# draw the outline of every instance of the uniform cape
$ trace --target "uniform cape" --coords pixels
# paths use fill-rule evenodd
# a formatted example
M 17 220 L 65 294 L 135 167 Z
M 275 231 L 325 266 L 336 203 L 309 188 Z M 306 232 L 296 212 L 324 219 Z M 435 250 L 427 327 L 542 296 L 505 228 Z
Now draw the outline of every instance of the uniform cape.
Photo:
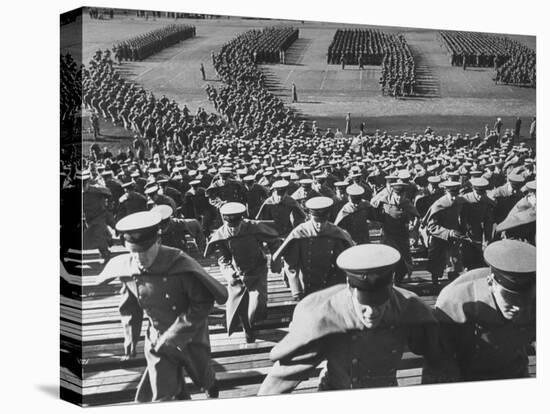
M 280 204 L 291 208 L 301 209 L 301 208 L 297 201 L 293 198 L 291 196 L 285 195 L 278 204 L 275 202 L 272 197 L 268 197 L 263 203 L 258 212 L 256 217 L 260 217 L 261 214 L 264 207 L 264 206 L 269 205 L 276 205 Z
M 314 230 L 311 221 L 308 221 L 293 229 L 291 233 L 287 237 L 279 248 L 273 255 L 272 260 L 274 261 L 278 260 L 280 256 L 284 255 L 286 249 L 292 241 L 302 239 L 314 237 L 325 237 L 339 239 L 347 243 L 350 247 L 355 244 L 348 232 L 338 227 L 334 224 L 329 222 L 325 222 L 321 231 L 317 232 Z
M 192 258 L 180 250 L 161 245 L 156 259 L 154 264 L 163 263 L 162 269 L 155 272 L 162 276 L 180 275 L 184 276 L 191 275 L 199 280 L 213 296 L 215 300 L 218 304 L 223 304 L 227 301 L 228 295 L 226 288 L 208 273 Z M 113 257 L 107 264 L 99 276 L 99 284 L 107 283 L 114 279 L 118 279 L 125 281 L 124 279 L 131 279 L 133 275 L 130 271 L 133 267 L 130 253 Z M 131 283 L 127 283 L 128 287 L 136 297 L 138 296 L 136 287 Z
M 363 201 L 356 207 L 352 206 L 349 202 L 344 205 L 340 210 L 334 222 L 335 225 L 337 225 L 342 221 L 348 216 L 370 207 L 370 203 Z
M 290 356 L 301 348 L 317 340 L 333 334 L 340 334 L 350 331 L 364 328 L 356 316 L 352 307 L 351 297 L 347 300 L 342 300 L 341 295 L 345 295 L 348 285 L 340 284 L 306 296 L 295 308 L 289 332 L 270 352 L 270 359 L 274 362 Z M 393 286 L 390 298 L 391 307 L 398 309 L 400 317 L 399 324 L 421 325 L 426 323 L 435 324 L 436 319 L 429 309 L 412 292 Z
M 238 235 L 234 236 L 230 236 L 225 225 L 215 231 L 207 245 L 204 255 L 206 257 L 213 253 L 217 244 L 224 241 L 241 237 L 245 237 L 256 234 L 269 238 L 278 238 L 278 233 L 267 224 L 263 222 L 247 220 L 245 219 L 242 223 Z M 248 290 L 244 284 L 239 284 L 235 286 L 228 285 L 227 287 L 229 295 L 226 305 L 226 315 L 228 334 L 229 336 L 234 332 L 238 315 L 237 311 Z M 265 272 L 268 272 L 266 267 Z
M 207 257 L 214 252 L 216 244 L 223 241 L 231 239 L 231 238 L 248 236 L 252 234 L 261 234 L 267 237 L 271 237 L 275 238 L 279 236 L 277 232 L 269 225 L 273 222 L 268 220 L 262 221 L 250 220 L 244 219 L 239 230 L 239 234 L 235 236 L 229 235 L 226 226 L 222 226 L 214 232 L 208 242 L 204 253 L 204 257 Z
M 422 226 L 426 226 L 429 221 L 431 220 L 434 215 L 444 210 L 453 206 L 458 203 L 464 203 L 467 201 L 461 196 L 457 197 L 454 202 L 451 202 L 447 196 L 448 195 L 444 195 L 437 200 L 436 200 L 428 210 L 426 214 L 422 220 Z

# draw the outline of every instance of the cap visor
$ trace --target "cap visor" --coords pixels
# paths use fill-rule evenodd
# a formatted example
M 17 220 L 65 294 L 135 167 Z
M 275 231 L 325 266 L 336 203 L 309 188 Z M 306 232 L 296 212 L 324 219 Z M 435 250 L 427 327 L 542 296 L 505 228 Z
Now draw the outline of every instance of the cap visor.
M 125 240 L 125 245 L 127 249 L 131 252 L 137 252 L 139 253 L 147 251 L 156 241 L 158 237 L 156 237 L 151 238 L 151 239 L 137 243 L 126 241 Z
M 389 299 L 390 295 L 391 285 L 388 285 L 374 291 L 361 290 L 358 288 L 354 289 L 353 293 L 358 302 L 362 305 L 378 306 L 383 304 Z

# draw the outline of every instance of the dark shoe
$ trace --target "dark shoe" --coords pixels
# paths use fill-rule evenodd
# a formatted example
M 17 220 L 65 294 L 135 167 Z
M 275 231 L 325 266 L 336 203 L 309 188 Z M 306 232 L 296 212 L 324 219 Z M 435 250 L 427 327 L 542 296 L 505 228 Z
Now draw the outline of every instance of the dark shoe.
M 245 332 L 245 336 L 247 344 L 248 343 L 254 343 L 256 339 L 253 333 L 251 332 Z
M 218 398 L 219 396 L 219 390 L 216 382 L 210 389 L 205 390 L 205 394 L 207 398 L 212 399 Z
M 191 400 L 191 396 L 184 387 L 175 397 L 175 400 Z

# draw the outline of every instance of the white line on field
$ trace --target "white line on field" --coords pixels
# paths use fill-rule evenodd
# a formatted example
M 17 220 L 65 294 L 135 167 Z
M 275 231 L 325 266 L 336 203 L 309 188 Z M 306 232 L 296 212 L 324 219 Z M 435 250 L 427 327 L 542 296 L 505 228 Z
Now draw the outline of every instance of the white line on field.
M 284 83 L 286 84 L 288 81 L 290 77 L 294 71 L 294 69 L 292 69 L 289 73 L 287 77 L 288 78 L 286 78 Z

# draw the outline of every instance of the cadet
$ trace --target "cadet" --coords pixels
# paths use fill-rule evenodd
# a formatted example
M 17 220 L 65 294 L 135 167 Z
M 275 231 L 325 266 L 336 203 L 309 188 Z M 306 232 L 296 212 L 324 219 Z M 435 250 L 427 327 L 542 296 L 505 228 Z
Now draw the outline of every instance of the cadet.
M 362 244 L 369 243 L 370 239 L 369 230 L 369 224 L 368 220 L 374 219 L 374 209 L 370 204 L 362 199 L 365 193 L 364 188 L 357 184 L 352 184 L 345 189 L 348 196 L 348 201 L 339 211 L 334 224 L 340 227 L 348 232 L 356 244 Z
M 460 183 L 451 181 L 446 181 L 440 185 L 446 190 L 446 194 L 436 201 L 430 208 L 428 212 L 422 221 L 427 230 L 429 236 L 428 257 L 428 270 L 431 274 L 433 284 L 437 286 L 439 280 L 442 276 L 449 259 L 451 267 L 448 276 L 449 280 L 455 279 L 462 270 L 462 262 L 460 252 L 460 241 L 465 238 L 464 230 L 459 218 L 464 199 L 458 195 L 461 187 Z
M 523 196 L 521 189 L 525 183 L 525 180 L 523 176 L 519 174 L 512 173 L 507 176 L 507 182 L 501 186 L 494 189 L 488 194 L 496 203 L 494 214 L 495 223 L 499 223 L 504 220 L 513 207 Z
M 248 175 L 243 178 L 245 189 L 246 204 L 247 208 L 247 213 L 248 217 L 254 219 L 257 215 L 264 201 L 268 198 L 269 194 L 266 188 L 255 182 L 255 177 L 252 175 Z
M 526 243 L 514 240 L 502 240 L 489 244 L 484 253 L 484 258 L 489 267 L 472 270 L 462 275 L 442 290 L 435 305 L 436 315 L 440 322 L 442 339 L 449 362 L 447 370 L 439 373 L 439 381 L 470 381 L 528 377 L 528 360 L 527 349 L 535 340 L 536 328 L 535 324 L 536 256 L 536 248 Z
M 469 180 L 473 190 L 461 196 L 465 200 L 461 212 L 461 222 L 464 224 L 468 241 L 464 244 L 462 249 L 464 266 L 469 270 L 475 269 L 484 266 L 483 253 L 482 249 L 487 246 L 492 239 L 493 227 L 493 209 L 496 203 L 488 197 L 486 192 L 489 182 L 484 178 L 473 178 Z
M 511 239 L 522 240 L 536 246 L 536 181 L 532 181 L 526 184 L 527 195 L 519 201 L 512 209 L 506 218 L 496 228 L 496 234 L 502 234 L 502 238 Z
M 198 249 L 203 252 L 206 246 L 206 240 L 200 223 L 195 219 L 184 219 L 172 217 L 173 211 L 171 207 L 167 205 L 160 205 L 152 208 L 151 211 L 161 215 L 161 221 L 160 225 L 161 235 L 161 240 L 163 245 L 187 251 L 187 246 L 185 236 L 188 234 L 194 239 Z
M 322 195 L 312 188 L 313 180 L 308 178 L 306 178 L 299 180 L 300 186 L 291 196 L 303 206 L 305 207 L 305 203 L 310 199 L 314 197 L 318 197 Z
M 412 292 L 392 286 L 392 277 L 395 264 L 400 260 L 399 252 L 390 246 L 375 244 L 364 244 L 347 249 L 337 257 L 337 266 L 347 274 L 347 284 L 342 284 L 311 294 L 296 306 L 289 332 L 271 351 L 270 358 L 275 363 L 259 389 L 258 396 L 291 392 L 300 382 L 308 378 L 322 361 L 327 361 L 327 367 L 320 374 L 319 391 L 391 386 L 397 385 L 396 373 L 406 347 L 412 352 L 422 355 L 432 364 L 437 365 L 438 355 L 436 321 L 430 309 Z
M 413 265 L 409 247 L 409 223 L 415 221 L 415 230 L 420 223 L 418 212 L 412 203 L 407 197 L 406 193 L 411 187 L 410 183 L 399 181 L 391 184 L 391 191 L 382 197 L 378 197 L 378 216 L 377 221 L 381 222 L 382 226 L 381 243 L 394 247 L 401 253 L 401 261 L 395 267 L 395 283 L 400 284 L 406 275 L 410 277 L 413 270 Z
M 305 214 L 298 202 L 287 194 L 287 189 L 290 183 L 285 180 L 277 180 L 272 186 L 273 194 L 264 201 L 256 217 L 259 220 L 273 220 L 275 228 L 280 237 L 286 237 L 292 229 L 305 220 Z
M 344 273 L 336 267 L 336 257 L 344 250 L 355 243 L 346 231 L 327 221 L 334 201 L 327 197 L 313 197 L 306 202 L 306 207 L 310 213 L 311 219 L 294 228 L 274 255 L 272 260 L 276 261 L 281 256 L 285 264 L 285 270 L 293 297 L 298 300 L 311 293 L 344 281 L 345 277 Z
M 245 332 L 247 342 L 251 344 L 255 340 L 253 330 L 255 322 L 264 319 L 267 309 L 267 276 L 268 272 L 266 256 L 262 248 L 265 242 L 272 253 L 277 248 L 279 243 L 278 235 L 275 230 L 265 224 L 245 219 L 246 205 L 239 203 L 231 202 L 223 205 L 220 210 L 224 224 L 212 234 L 205 251 L 205 257 L 215 252 L 217 253 L 221 271 L 228 283 L 229 298 L 226 309 L 228 336 L 233 333 L 239 320 Z
M 185 389 L 185 381 L 182 375 L 183 367 L 196 385 L 205 390 L 208 397 L 218 397 L 215 375 L 211 365 L 208 317 L 215 301 L 222 305 L 227 299 L 227 290 L 214 279 L 193 259 L 180 250 L 160 245 L 159 233 L 160 214 L 152 212 L 138 212 L 125 217 L 116 224 L 116 228 L 123 236 L 130 254 L 120 255 L 110 260 L 99 277 L 100 285 L 117 278 L 123 283 L 122 300 L 119 308 L 124 329 L 124 344 L 126 358 L 134 358 L 141 333 L 142 321 L 144 314 L 149 324 L 145 340 L 144 352 L 147 363 L 147 368 L 138 386 L 136 402 L 159 401 L 191 398 Z
M 128 215 L 138 212 L 147 210 L 147 198 L 143 195 L 135 191 L 136 185 L 135 181 L 130 181 L 121 185 L 125 192 L 126 193 L 119 198 L 119 208 L 117 217 L 119 220 Z

